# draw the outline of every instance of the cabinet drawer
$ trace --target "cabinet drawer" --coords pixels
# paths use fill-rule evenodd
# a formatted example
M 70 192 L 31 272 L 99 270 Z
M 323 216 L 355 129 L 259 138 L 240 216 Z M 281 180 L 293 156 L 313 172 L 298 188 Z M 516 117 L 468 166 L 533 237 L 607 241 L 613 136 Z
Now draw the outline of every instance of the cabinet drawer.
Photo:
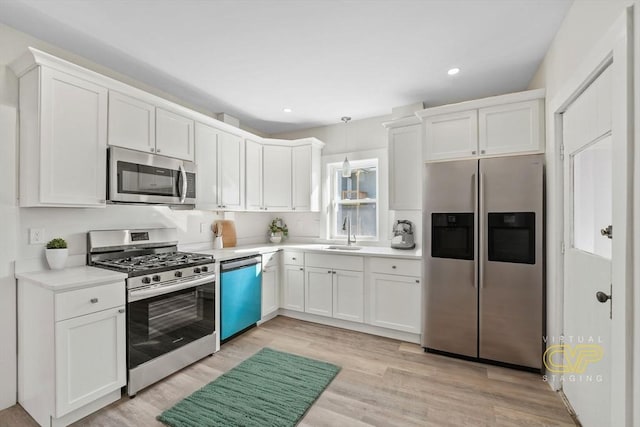
M 55 293 L 55 320 L 58 321 L 75 317 L 103 310 L 114 307 L 125 305 L 125 282 L 114 282 L 114 283 L 79 289 L 67 292 Z
M 304 264 L 304 253 L 302 252 L 290 251 L 285 251 L 284 254 L 284 264 L 287 265 L 294 265 L 303 266 Z
M 359 256 L 341 255 L 329 255 L 313 253 L 306 253 L 306 266 L 327 268 L 340 270 L 363 271 L 363 257 Z
M 372 273 L 378 273 L 399 275 L 421 277 L 421 261 L 417 260 L 394 259 L 390 258 L 375 258 L 375 257 L 370 260 Z

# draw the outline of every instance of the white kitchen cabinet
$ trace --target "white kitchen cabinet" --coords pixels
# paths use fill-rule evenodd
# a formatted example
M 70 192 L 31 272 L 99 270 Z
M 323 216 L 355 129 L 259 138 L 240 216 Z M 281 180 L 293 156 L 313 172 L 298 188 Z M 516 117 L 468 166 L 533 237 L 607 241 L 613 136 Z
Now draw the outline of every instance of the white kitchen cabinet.
M 415 114 L 423 120 L 424 132 L 423 151 L 424 161 L 439 161 L 466 158 L 478 158 L 511 155 L 539 153 L 544 152 L 544 90 L 533 90 L 426 109 Z
M 283 211 L 291 210 L 292 170 L 292 148 L 289 146 L 273 145 L 263 145 L 263 175 L 262 179 L 263 195 L 263 204 L 264 210 Z
M 477 154 L 478 138 L 478 119 L 476 110 L 471 110 L 428 117 L 424 119 L 425 138 L 424 153 L 425 160 L 446 160 L 470 157 Z
M 300 311 L 300 312 L 305 311 L 305 268 L 297 265 L 284 265 L 283 274 L 284 272 L 282 303 L 282 307 L 289 310 Z
M 244 188 L 244 142 L 241 138 L 196 121 L 195 128 L 196 163 L 198 169 L 198 173 L 196 181 L 196 208 L 200 209 L 223 210 L 243 210 Z
M 156 153 L 162 155 L 181 159 L 189 161 L 194 161 L 194 120 L 174 112 L 160 108 L 156 108 Z
M 544 122 L 543 117 L 543 101 L 542 99 L 521 102 L 478 109 L 479 141 L 479 154 L 489 156 L 519 153 L 534 153 L 543 151 Z
M 421 333 L 421 288 L 420 279 L 416 277 L 386 274 L 372 273 L 370 283 L 370 312 L 372 325 L 418 334 Z
M 343 270 L 334 270 L 333 277 L 333 308 L 332 313 L 334 318 L 358 322 L 363 322 L 364 318 L 364 281 L 362 272 Z
M 422 210 L 421 190 L 422 186 L 422 151 L 421 126 L 417 124 L 409 126 L 389 129 L 388 137 L 389 165 L 389 208 L 393 210 Z
M 293 146 L 292 151 L 292 205 L 291 209 L 294 211 L 305 211 L 320 212 L 321 188 L 321 146 L 316 143 L 306 145 L 301 145 Z
M 88 207 L 104 207 L 106 198 L 107 93 L 106 88 L 80 78 L 43 66 L 37 66 L 20 77 L 19 86 L 20 135 L 19 202 L 21 207 L 45 206 Z
M 277 311 L 280 306 L 280 253 L 278 252 L 262 254 L 263 265 L 262 280 L 262 312 L 261 314 L 263 319 Z
M 155 106 L 132 97 L 115 91 L 109 91 L 108 120 L 108 145 L 122 147 L 154 154 L 156 145 L 155 132 Z
M 227 210 L 242 210 L 244 207 L 244 189 L 245 183 L 244 179 L 245 147 L 244 139 L 239 136 L 220 131 L 218 135 L 218 160 L 217 164 L 218 172 L 218 187 L 220 208 Z
M 334 271 L 325 268 L 313 267 L 306 267 L 305 290 L 305 312 L 318 315 L 332 317 L 333 313 L 333 277 Z
M 254 211 L 263 210 L 263 146 L 261 143 L 246 139 L 245 156 L 246 185 L 245 190 L 245 209 Z
M 55 426 L 67 425 L 120 398 L 122 388 L 126 383 L 125 285 L 123 280 L 103 282 L 90 286 L 79 284 L 80 288 L 65 289 L 60 278 L 89 277 L 88 266 L 51 273 L 51 286 L 41 279 L 44 273 L 34 273 L 38 281 L 18 276 L 18 343 L 21 350 L 18 356 L 18 375 L 19 403 L 40 425 Z M 112 274 L 99 272 L 102 276 Z

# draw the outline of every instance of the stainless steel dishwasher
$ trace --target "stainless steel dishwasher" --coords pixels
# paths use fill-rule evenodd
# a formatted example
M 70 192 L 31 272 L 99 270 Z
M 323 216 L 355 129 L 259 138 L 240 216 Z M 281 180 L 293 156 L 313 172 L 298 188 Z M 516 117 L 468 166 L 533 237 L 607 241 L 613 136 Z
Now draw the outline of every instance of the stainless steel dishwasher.
M 224 341 L 239 334 L 257 323 L 261 317 L 262 260 L 260 255 L 224 261 L 220 262 L 220 306 L 221 332 L 220 339 Z

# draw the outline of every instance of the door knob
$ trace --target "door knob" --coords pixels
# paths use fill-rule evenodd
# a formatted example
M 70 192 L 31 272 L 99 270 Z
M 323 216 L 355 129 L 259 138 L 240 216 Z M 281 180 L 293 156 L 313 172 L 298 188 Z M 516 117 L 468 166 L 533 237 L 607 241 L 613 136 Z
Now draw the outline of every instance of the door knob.
M 600 230 L 601 235 L 606 237 L 610 239 L 612 239 L 612 225 L 608 225 L 607 227 Z
M 610 298 L 611 300 L 611 295 L 607 295 L 607 294 L 601 291 L 597 291 L 596 296 L 597 300 L 601 303 L 606 303 Z

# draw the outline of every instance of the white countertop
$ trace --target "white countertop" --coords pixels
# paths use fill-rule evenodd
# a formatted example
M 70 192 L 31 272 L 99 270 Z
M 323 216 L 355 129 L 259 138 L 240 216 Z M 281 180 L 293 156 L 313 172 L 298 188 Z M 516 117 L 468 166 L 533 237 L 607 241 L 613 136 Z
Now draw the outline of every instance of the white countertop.
M 214 250 L 194 251 L 194 252 L 214 255 L 216 261 L 221 261 L 244 256 L 249 256 L 289 249 L 307 252 L 313 252 L 329 254 L 356 256 L 373 256 L 395 258 L 413 259 L 420 260 L 423 252 L 419 249 L 407 250 L 393 249 L 389 247 L 367 246 L 360 246 L 362 249 L 356 250 L 326 249 L 333 245 L 325 244 L 299 244 L 291 243 L 289 244 L 268 244 L 241 246 Z
M 60 291 L 97 285 L 122 281 L 124 286 L 124 281 L 127 277 L 127 273 L 121 273 L 101 268 L 97 268 L 88 266 L 81 266 L 79 267 L 73 267 L 60 270 L 46 270 L 42 271 L 19 273 L 15 275 L 18 280 L 27 280 L 53 291 Z

